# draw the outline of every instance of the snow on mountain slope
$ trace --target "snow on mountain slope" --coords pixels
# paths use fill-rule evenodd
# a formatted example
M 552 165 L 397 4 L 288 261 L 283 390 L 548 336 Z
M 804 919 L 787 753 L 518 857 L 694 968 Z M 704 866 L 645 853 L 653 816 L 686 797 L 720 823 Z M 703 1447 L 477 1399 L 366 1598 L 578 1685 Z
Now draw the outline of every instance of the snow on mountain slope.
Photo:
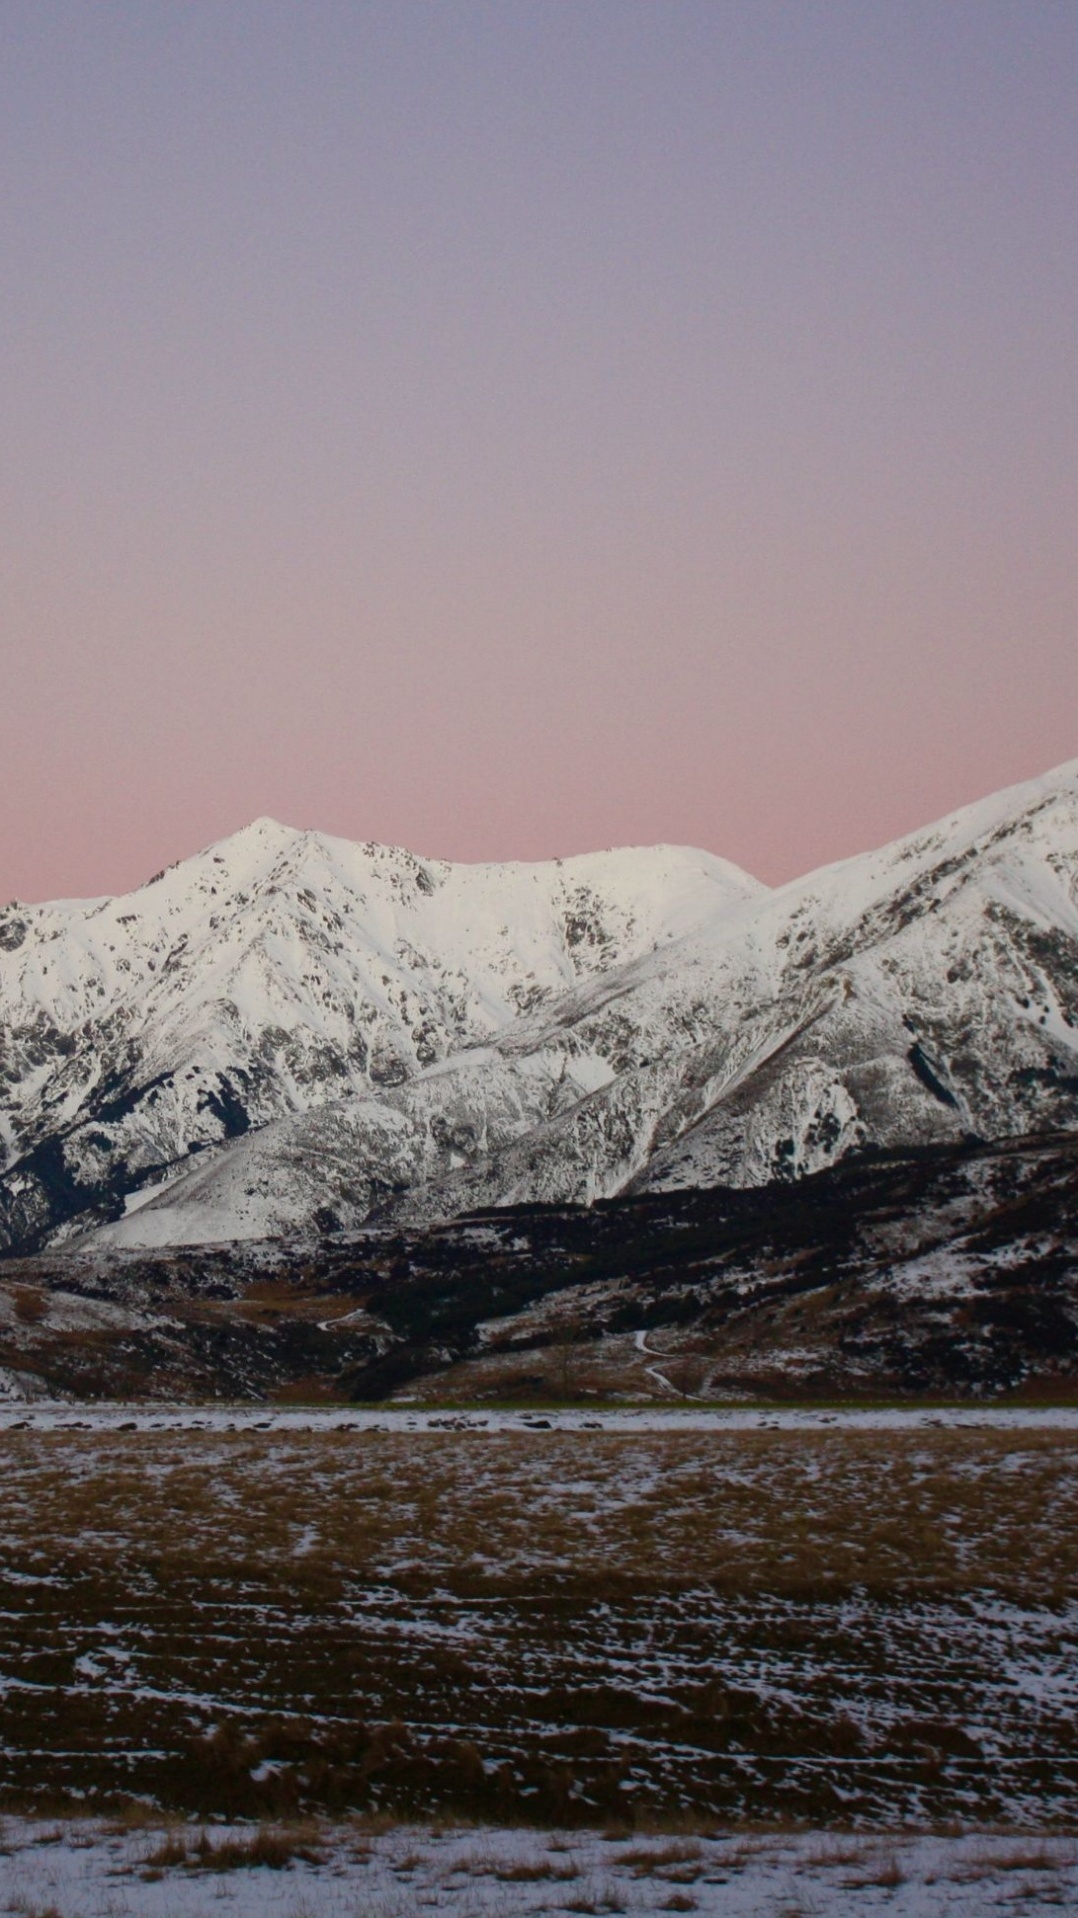
M 454 1181 L 454 1193 L 416 1194 L 402 1209 L 405 1216 L 536 1197 L 588 1198 L 615 1191 L 717 1183 L 760 1183 L 817 1169 L 856 1146 L 928 1143 L 973 1133 L 989 1138 L 1078 1122 L 1078 768 L 1078 763 L 977 804 L 886 849 L 824 869 L 741 908 L 710 934 L 686 937 L 673 952 L 626 967 L 612 996 L 606 981 L 582 989 L 557 1009 L 572 1045 L 618 1054 L 617 1078 L 501 1160 Z M 505 1040 L 511 1048 L 527 1043 L 520 1029 Z
M 533 1200 L 584 1201 L 619 1191 L 794 1177 L 832 1162 L 853 1147 L 937 1142 L 975 1134 L 989 1139 L 1078 1122 L 1078 761 L 1043 778 L 994 796 L 890 847 L 822 870 L 771 893 L 741 891 L 680 935 L 589 973 L 504 1026 L 486 1046 L 361 1100 L 345 1099 L 238 1141 L 103 1235 L 118 1244 L 165 1243 L 286 1231 L 312 1222 L 357 1226 L 370 1212 L 414 1223 L 481 1207 Z
M 264 819 L 121 898 L 26 907 L 13 902 L 0 915 L 0 1247 L 31 1246 L 86 1211 L 113 1215 L 127 1199 L 233 1137 L 348 1095 L 386 1094 L 463 1048 L 481 1045 L 511 1022 L 573 986 L 721 918 L 731 905 L 763 892 L 758 883 L 720 859 L 681 848 L 626 849 L 537 864 L 454 866 L 397 850 L 298 832 Z

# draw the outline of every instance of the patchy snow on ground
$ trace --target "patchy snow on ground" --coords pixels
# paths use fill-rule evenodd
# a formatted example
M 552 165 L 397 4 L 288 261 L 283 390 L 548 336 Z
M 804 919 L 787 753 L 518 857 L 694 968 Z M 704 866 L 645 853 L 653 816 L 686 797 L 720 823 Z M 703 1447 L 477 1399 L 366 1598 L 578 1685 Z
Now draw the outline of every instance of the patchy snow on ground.
M 7 1806 L 96 1811 L 130 1800 L 175 1816 L 266 1818 L 362 1813 L 540 1822 L 702 1820 L 881 1826 L 1059 1828 L 1078 1817 L 1078 1456 L 1074 1427 L 913 1423 L 906 1431 L 868 1427 L 563 1429 L 538 1416 L 508 1431 L 432 1416 L 419 1428 L 283 1427 L 270 1421 L 174 1430 L 128 1420 L 96 1429 L 8 1427 L 0 1518 L 0 1778 Z

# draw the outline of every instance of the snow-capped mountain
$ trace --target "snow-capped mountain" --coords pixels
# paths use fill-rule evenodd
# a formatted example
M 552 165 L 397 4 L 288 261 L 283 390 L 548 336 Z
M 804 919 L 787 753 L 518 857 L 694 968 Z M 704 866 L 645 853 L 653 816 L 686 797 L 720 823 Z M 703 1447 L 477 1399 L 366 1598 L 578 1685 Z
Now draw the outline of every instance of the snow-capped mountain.
M 350 1095 L 383 1095 L 457 1053 L 493 1038 L 517 1017 L 561 996 L 580 979 L 604 973 L 710 923 L 763 888 L 719 858 L 676 848 L 629 849 L 531 865 L 462 866 L 418 859 L 407 852 L 298 832 L 266 819 L 156 877 L 129 897 L 26 907 L 14 902 L 0 913 L 0 1245 L 32 1245 L 89 1208 L 114 1213 L 138 1190 L 250 1130 Z
M 9 910 L 0 917 L 3 1103 L 7 1162 L 0 1189 L 9 1247 L 110 1218 L 98 1237 L 121 1245 L 191 1243 L 358 1225 L 373 1215 L 414 1223 L 529 1200 L 582 1201 L 622 1191 L 792 1178 L 862 1147 L 1001 1137 L 1078 1122 L 1078 761 L 884 848 L 771 891 L 709 854 L 669 848 L 608 853 L 537 866 L 454 867 L 259 823 L 122 900 Z

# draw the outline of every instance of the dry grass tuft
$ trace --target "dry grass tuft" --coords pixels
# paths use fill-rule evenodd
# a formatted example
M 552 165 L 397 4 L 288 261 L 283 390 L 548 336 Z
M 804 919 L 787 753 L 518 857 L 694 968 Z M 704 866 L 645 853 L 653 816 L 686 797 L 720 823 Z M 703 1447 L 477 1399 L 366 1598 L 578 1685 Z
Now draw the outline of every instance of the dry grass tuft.
M 13 1288 L 12 1295 L 15 1317 L 21 1324 L 28 1325 L 38 1324 L 46 1317 L 48 1309 L 47 1296 L 41 1289 L 20 1285 Z
M 540 1861 L 523 1861 L 510 1865 L 500 1865 L 495 1868 L 492 1875 L 500 1882 L 511 1883 L 571 1882 L 581 1876 L 579 1867 L 573 1864 L 557 1865 L 550 1860 Z
M 144 1880 L 151 1882 L 170 1869 L 221 1872 L 261 1868 L 284 1870 L 297 1861 L 312 1864 L 324 1862 L 324 1847 L 313 1837 L 310 1827 L 292 1831 L 275 1827 L 260 1827 L 250 1834 L 228 1834 L 216 1840 L 203 1828 L 197 1840 L 189 1840 L 178 1832 L 170 1832 L 145 1860 Z
M 619 1864 L 632 1870 L 636 1877 L 643 1878 L 657 1873 L 678 1883 L 692 1883 L 701 1873 L 702 1847 L 698 1841 L 680 1840 L 657 1846 L 637 1846 L 621 1854 Z
M 188 1844 L 177 1834 L 169 1833 L 156 1848 L 147 1855 L 145 1862 L 147 1866 L 164 1870 L 185 1865 L 188 1857 Z
M 995 1869 L 1004 1872 L 1056 1872 L 1073 1862 L 1073 1853 L 1063 1854 L 1052 1850 L 1044 1845 L 1017 1845 L 1009 1850 L 994 1850 L 992 1856 Z
M 1062 1870 L 1073 1866 L 1077 1858 L 1073 1848 L 1050 1847 L 1044 1843 L 1020 1842 L 1007 1847 L 987 1846 L 975 1850 L 973 1854 L 962 1859 L 946 1874 L 953 1882 L 973 1884 L 990 1880 L 999 1874 L 1024 1873 L 1055 1876 Z
M 849 1887 L 856 1889 L 896 1889 L 906 1882 L 906 1874 L 896 1853 L 891 1852 L 879 1860 L 867 1860 L 856 1876 L 843 1882 Z

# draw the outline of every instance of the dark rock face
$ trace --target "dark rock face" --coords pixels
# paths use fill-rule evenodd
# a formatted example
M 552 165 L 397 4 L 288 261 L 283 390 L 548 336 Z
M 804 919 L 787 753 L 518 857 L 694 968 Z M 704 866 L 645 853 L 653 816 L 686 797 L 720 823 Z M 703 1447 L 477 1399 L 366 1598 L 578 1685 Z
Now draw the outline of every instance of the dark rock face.
M 224 1137 L 231 1138 L 240 1136 L 250 1129 L 250 1116 L 241 1096 L 226 1074 L 219 1074 L 216 1088 L 208 1087 L 200 1094 L 200 1108 L 211 1112 L 220 1123 Z

